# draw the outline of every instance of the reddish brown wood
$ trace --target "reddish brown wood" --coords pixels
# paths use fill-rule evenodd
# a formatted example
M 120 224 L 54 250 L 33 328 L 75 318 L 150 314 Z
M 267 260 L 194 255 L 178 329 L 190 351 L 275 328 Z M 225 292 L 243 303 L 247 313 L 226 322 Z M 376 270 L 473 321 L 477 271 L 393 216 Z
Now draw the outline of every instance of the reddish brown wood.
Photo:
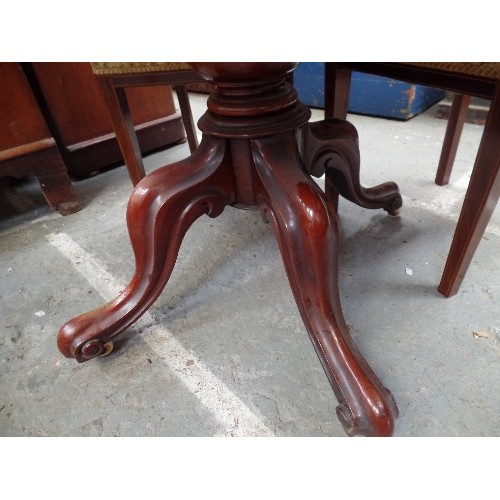
M 2 84 L 2 92 L 0 92 L 0 175 L 20 178 L 30 174 L 36 177 L 40 184 L 43 193 L 48 203 L 63 215 L 67 215 L 78 211 L 80 207 L 66 169 L 55 142 L 44 119 L 22 67 L 19 63 L 0 63 L 0 80 Z
M 178 100 L 181 111 L 183 121 L 189 147 L 191 154 L 198 146 L 198 140 L 197 136 L 196 127 L 193 118 L 190 104 L 187 90 L 185 85 L 175 85 L 174 89 L 177 95 Z
M 108 352 L 110 341 L 140 317 L 160 294 L 171 273 L 181 241 L 188 227 L 201 215 L 218 216 L 226 205 L 258 208 L 271 223 L 279 244 L 291 286 L 306 327 L 339 403 L 337 414 L 348 435 L 390 436 L 399 411 L 390 393 L 378 379 L 352 341 L 342 313 L 338 288 L 338 252 L 339 238 L 335 211 L 328 204 L 322 192 L 307 173 L 300 157 L 296 137 L 298 128 L 304 126 L 310 115 L 309 109 L 298 101 L 295 90 L 287 81 L 288 73 L 294 69 L 294 63 L 201 63 L 193 65 L 216 83 L 216 91 L 210 96 L 209 109 L 199 123 L 204 134 L 200 145 L 190 158 L 155 171 L 139 182 L 132 195 L 127 209 L 127 222 L 136 260 L 135 274 L 128 288 L 110 303 L 67 322 L 59 331 L 58 346 L 63 354 L 82 362 Z M 358 149 L 349 125 L 349 133 L 338 139 L 337 150 Z M 343 127 L 330 128 L 328 122 L 320 130 L 325 133 L 338 132 Z M 351 168 L 359 168 L 355 161 Z
M 348 435 L 388 436 L 392 435 L 398 411 L 390 392 L 383 386 L 353 343 L 343 316 L 338 292 L 338 254 L 339 238 L 336 215 L 329 207 L 323 194 L 311 178 L 304 173 L 292 133 L 255 140 L 253 147 L 257 179 L 256 186 L 258 205 L 265 218 L 269 219 L 276 234 L 292 290 L 302 317 L 322 365 L 339 402 L 336 413 Z
M 141 179 L 145 176 L 145 171 L 142 159 L 142 155 L 132 119 L 127 99 L 124 88 L 116 88 L 111 77 L 106 76 L 96 78 L 108 112 L 113 125 L 115 134 L 133 185 L 136 186 Z
M 351 76 L 351 70 L 340 67 L 334 63 L 325 63 L 325 113 L 325 119 L 337 118 L 342 119 L 346 119 L 348 108 L 348 103 L 350 90 Z
M 426 67 L 412 65 L 409 63 L 387 63 L 375 62 L 371 63 L 345 62 L 339 63 L 327 63 L 344 69 L 382 76 L 411 83 L 440 88 L 451 92 L 477 96 L 483 98 L 490 99 L 494 93 L 496 84 L 494 80 L 490 78 L 479 76 L 463 74 L 459 74 Z
M 340 67 L 333 63 L 325 63 L 325 122 L 318 122 L 309 126 L 309 130 L 304 136 L 310 145 L 304 149 L 310 151 L 311 157 L 305 160 L 307 167 L 318 171 L 312 175 L 321 176 L 326 170 L 325 191 L 330 204 L 337 210 L 338 206 L 339 193 L 345 198 L 365 208 L 382 208 L 392 215 L 398 215 L 403 202 L 396 184 L 388 183 L 370 188 L 365 188 L 361 186 L 359 174 L 360 166 L 357 131 L 345 120 L 347 116 L 351 77 L 350 69 Z M 341 137 L 345 140 L 339 142 L 335 140 L 329 141 L 333 138 Z M 350 142 L 351 146 L 347 147 Z
M 340 97 L 330 96 L 325 101 L 327 116 L 334 115 L 340 105 L 335 104 L 336 100 L 343 103 L 347 86 L 344 71 L 357 71 L 444 89 L 460 94 L 453 106 L 453 115 L 449 121 L 435 183 L 442 185 L 447 184 L 463 124 L 466 105 L 472 95 L 497 102 L 500 85 L 500 81 L 482 76 L 453 73 L 438 69 L 421 67 L 405 63 L 343 63 L 325 63 L 325 90 L 338 92 Z M 497 125 L 491 117 L 485 126 L 480 148 L 476 158 L 470 182 L 442 277 L 438 289 L 444 296 L 449 297 L 456 294 L 498 200 L 498 161 L 497 156 L 499 140 Z M 333 194 L 332 204 L 336 203 L 337 195 L 327 182 L 327 193 Z M 493 113 L 491 108 L 489 116 L 496 116 L 497 110 Z M 338 118 L 344 118 L 340 112 Z
M 360 180 L 360 156 L 358 144 L 358 135 L 354 126 L 345 120 L 331 119 L 311 123 L 305 126 L 302 134 L 303 146 L 303 158 L 306 169 L 310 174 L 320 178 L 326 171 L 326 178 L 330 192 L 328 194 L 338 200 L 338 194 L 352 202 L 367 209 L 377 209 L 382 208 L 391 215 L 397 215 L 402 205 L 402 199 L 397 184 L 389 182 L 368 188 L 362 186 Z
M 31 70 L 32 76 L 31 81 L 32 87 L 37 87 L 39 100 L 43 104 L 42 111 L 61 152 L 68 169 L 71 173 L 80 177 L 88 176 L 102 169 L 123 162 L 119 146 L 114 135 L 114 128 L 91 67 L 90 63 L 53 63 L 41 62 L 24 65 Z M 143 152 L 149 151 L 170 145 L 185 139 L 180 113 L 176 113 L 171 88 L 164 85 L 153 88 L 131 88 L 126 91 L 132 119 L 134 124 L 138 129 L 139 143 Z
M 54 120 L 57 125 L 62 142 L 66 147 L 114 132 L 108 116 L 107 109 L 101 97 L 90 63 L 80 62 L 32 63 L 33 71 Z M 156 87 L 153 92 L 145 92 L 140 89 L 130 89 L 127 96 L 135 125 L 157 119 L 175 112 L 175 108 L 171 90 L 167 87 Z
M 471 96 L 460 94 L 455 94 L 453 99 L 444 140 L 435 180 L 435 183 L 441 186 L 448 184 L 451 174 L 457 151 L 467 112 L 471 98 Z
M 0 79 L 2 86 L 2 91 L 0 95 L 0 152 L 28 144 L 34 144 L 44 139 L 52 139 L 50 132 L 39 109 L 35 98 L 20 64 L 16 63 L 0 63 Z
M 460 287 L 469 265 L 496 206 L 500 195 L 500 87 L 496 92 L 491 104 L 467 191 L 441 281 L 438 288 L 439 292 L 448 297 L 455 295 Z
M 127 210 L 127 223 L 136 263 L 135 273 L 129 285 L 118 297 L 102 307 L 71 320 L 60 329 L 57 346 L 64 355 L 82 362 L 104 353 L 106 344 L 137 320 L 152 304 L 160 294 L 171 274 L 184 234 L 196 219 L 205 213 L 214 218 L 221 213 L 225 206 L 235 201 L 235 191 L 231 168 L 228 161 L 224 161 L 225 141 L 219 141 L 207 136 L 192 157 L 154 171 L 143 179 L 132 193 Z
M 101 92 L 114 129 L 119 146 L 130 177 L 134 186 L 145 176 L 145 172 L 142 157 L 142 151 L 148 151 L 147 146 L 138 139 L 139 127 L 134 127 L 127 97 L 127 93 L 137 91 L 134 87 L 146 87 L 154 85 L 160 85 L 167 86 L 173 83 L 178 98 L 181 114 L 191 154 L 198 145 L 196 130 L 186 89 L 182 82 L 198 81 L 202 78 L 194 71 L 168 71 L 160 73 L 144 73 L 120 75 L 105 75 L 97 76 L 96 80 Z

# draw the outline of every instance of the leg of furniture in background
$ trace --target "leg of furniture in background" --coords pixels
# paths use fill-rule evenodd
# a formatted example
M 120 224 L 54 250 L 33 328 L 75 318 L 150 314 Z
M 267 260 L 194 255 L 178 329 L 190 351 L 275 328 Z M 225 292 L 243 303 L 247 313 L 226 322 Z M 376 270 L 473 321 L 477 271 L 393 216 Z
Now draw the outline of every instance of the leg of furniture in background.
M 336 63 L 325 63 L 325 120 L 336 118 L 345 120 L 347 116 L 349 93 L 350 93 L 351 71 L 347 69 L 339 68 Z M 325 179 L 325 193 L 329 202 L 337 213 L 338 211 L 339 194 L 330 180 L 329 175 Z
M 500 89 L 498 85 L 490 108 L 469 184 L 443 274 L 438 290 L 447 298 L 456 294 L 460 286 L 477 247 L 487 226 L 498 201 L 500 193 Z
M 345 120 L 347 115 L 351 78 L 351 70 L 343 68 L 339 68 L 336 63 L 325 63 L 325 119 L 336 118 Z
M 0 175 L 20 178 L 26 175 L 32 175 L 38 180 L 43 194 L 49 205 L 55 209 L 62 215 L 68 215 L 80 210 L 80 206 L 63 160 L 58 150 L 54 140 L 52 138 L 42 140 L 0 152 Z
M 467 109 L 471 95 L 493 100 L 481 142 L 480 148 L 472 172 L 471 179 L 440 284 L 437 289 L 445 296 L 449 297 L 456 294 L 458 290 L 498 200 L 500 187 L 498 178 L 500 142 L 500 112 L 499 107 L 500 63 L 325 63 L 325 116 L 329 117 L 344 118 L 347 110 L 350 76 L 350 71 L 358 71 L 445 89 L 456 94 L 446 132 L 440 161 L 435 181 L 439 186 L 448 183 L 464 122 Z M 327 195 L 335 202 L 338 196 L 326 182 Z
M 462 94 L 455 94 L 453 99 L 447 126 L 440 158 L 436 175 L 435 183 L 441 186 L 448 184 L 463 128 L 471 96 Z
M 451 173 L 467 111 L 471 97 L 463 94 L 455 94 L 452 105 L 435 180 L 436 184 L 440 185 L 444 185 L 448 183 Z M 335 63 L 325 63 L 325 119 L 332 118 L 346 119 L 347 114 L 352 71 L 349 69 L 340 67 Z
M 192 154 L 198 146 L 198 141 L 196 129 L 193 118 L 187 90 L 184 85 L 175 85 L 174 89 L 177 95 L 178 100 L 184 126 L 186 133 L 188 144 Z
M 124 88 L 115 87 L 113 83 L 112 77 L 106 76 L 96 78 L 98 83 L 114 128 L 116 137 L 118 143 L 131 180 L 134 187 L 145 175 L 145 171 L 142 159 L 142 155 L 135 130 L 132 120 Z
M 62 215 L 68 215 L 80 210 L 80 206 L 68 174 L 66 167 L 60 154 L 56 147 L 48 149 L 37 161 L 43 161 L 43 165 L 53 165 L 50 170 L 45 168 L 41 164 L 34 174 L 38 180 L 45 198 L 51 206 L 52 206 Z
M 63 215 L 68 215 L 81 209 L 79 204 L 65 165 L 55 140 L 50 131 L 26 74 L 21 63 L 0 63 L 0 81 L 2 85 L 2 91 L 0 95 L 0 176 L 8 176 L 19 178 L 32 175 L 39 181 L 44 197 L 50 205 Z

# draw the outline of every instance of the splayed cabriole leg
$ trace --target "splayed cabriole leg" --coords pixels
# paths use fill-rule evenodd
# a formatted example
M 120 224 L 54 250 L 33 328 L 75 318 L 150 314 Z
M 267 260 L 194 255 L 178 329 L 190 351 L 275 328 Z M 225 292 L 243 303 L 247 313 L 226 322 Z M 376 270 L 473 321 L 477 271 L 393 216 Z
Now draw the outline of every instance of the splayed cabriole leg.
M 302 132 L 302 155 L 307 171 L 312 175 L 319 177 L 326 173 L 326 196 L 331 199 L 333 206 L 337 205 L 338 194 L 350 201 L 362 207 L 369 209 L 377 209 L 382 208 L 391 215 L 398 215 L 402 204 L 402 199 L 397 185 L 391 181 L 369 188 L 361 187 L 360 178 L 360 158 L 357 132 L 353 125 L 344 120 L 332 119 L 307 124 Z
M 357 349 L 350 336 L 342 313 L 338 288 L 338 233 L 336 215 L 330 208 L 321 191 L 303 170 L 292 132 L 267 139 L 254 140 L 254 154 L 256 169 L 257 202 L 265 217 L 271 222 L 278 241 L 294 296 L 315 348 L 338 400 L 337 414 L 348 435 L 387 436 L 392 435 L 398 410 L 392 395 L 382 384 Z
M 58 336 L 58 347 L 65 356 L 75 358 L 80 362 L 105 354 L 110 341 L 136 321 L 156 300 L 170 277 L 184 234 L 197 218 L 204 214 L 215 217 L 221 213 L 225 206 L 234 202 L 234 185 L 231 165 L 224 159 L 225 141 L 206 136 L 199 148 L 190 158 L 157 170 L 146 177 L 137 185 L 130 199 L 127 211 L 128 228 L 136 262 L 135 274 L 127 288 L 117 297 L 105 305 L 71 320 L 62 327 Z

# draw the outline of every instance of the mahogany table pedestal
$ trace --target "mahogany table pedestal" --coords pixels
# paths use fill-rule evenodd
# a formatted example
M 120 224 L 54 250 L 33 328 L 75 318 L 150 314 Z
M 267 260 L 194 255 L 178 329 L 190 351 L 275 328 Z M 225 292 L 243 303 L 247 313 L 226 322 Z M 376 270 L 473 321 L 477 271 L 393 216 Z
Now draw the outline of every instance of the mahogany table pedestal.
M 352 341 L 342 313 L 338 288 L 338 236 L 336 198 L 339 194 L 366 208 L 383 208 L 393 215 L 401 207 L 401 198 L 397 186 L 390 182 L 371 188 L 363 188 L 359 181 L 359 154 L 356 129 L 344 120 L 328 120 L 307 125 L 311 110 L 298 101 L 294 87 L 285 80 L 294 67 L 295 63 L 193 63 L 192 67 L 215 84 L 215 90 L 209 98 L 207 111 L 198 124 L 203 133 L 201 144 L 189 158 L 151 172 L 137 185 L 130 199 L 127 211 L 127 223 L 136 261 L 135 274 L 128 287 L 116 298 L 102 307 L 71 320 L 60 329 L 57 345 L 63 354 L 82 362 L 107 353 L 112 347 L 112 340 L 138 319 L 156 300 L 170 277 L 183 236 L 196 219 L 205 214 L 216 218 L 228 205 L 244 208 L 258 208 L 275 233 L 298 308 L 329 381 L 338 400 L 337 414 L 348 435 L 391 436 L 398 410 L 392 395 L 379 380 Z M 310 176 L 322 175 L 326 172 L 327 198 Z

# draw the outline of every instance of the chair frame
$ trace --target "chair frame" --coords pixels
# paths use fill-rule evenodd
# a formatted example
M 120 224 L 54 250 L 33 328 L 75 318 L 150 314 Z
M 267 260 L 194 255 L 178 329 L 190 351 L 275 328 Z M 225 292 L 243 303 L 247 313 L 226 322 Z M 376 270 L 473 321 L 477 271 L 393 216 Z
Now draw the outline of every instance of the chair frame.
M 491 100 L 491 105 L 465 197 L 444 270 L 438 289 L 440 293 L 446 297 L 451 297 L 457 293 L 476 250 L 496 206 L 500 195 L 500 115 L 500 81 L 490 78 L 456 73 L 399 63 L 325 63 L 325 118 L 346 118 L 352 70 L 443 89 L 460 95 L 454 99 L 435 182 L 441 186 L 448 182 L 463 126 L 465 113 L 471 96 L 480 97 Z
M 174 71 L 115 74 L 96 74 L 96 79 L 104 100 L 115 131 L 116 137 L 118 143 L 131 180 L 134 187 L 145 175 L 145 171 L 141 151 L 132 119 L 126 94 L 126 87 L 165 85 L 173 86 L 178 98 L 182 120 L 185 128 L 187 139 L 191 153 L 197 148 L 198 144 L 197 134 L 185 84 L 205 82 L 199 74 L 191 70 Z

